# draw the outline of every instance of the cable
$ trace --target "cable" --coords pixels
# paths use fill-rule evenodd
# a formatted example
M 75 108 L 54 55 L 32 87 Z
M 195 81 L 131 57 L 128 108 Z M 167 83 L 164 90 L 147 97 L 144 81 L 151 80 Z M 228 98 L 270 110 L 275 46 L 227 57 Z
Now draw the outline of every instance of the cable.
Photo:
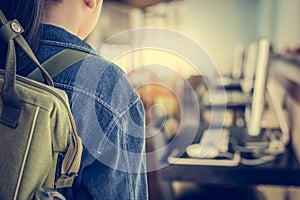
M 267 162 L 272 161 L 277 157 L 272 155 L 271 155 L 267 155 L 256 159 L 246 159 L 242 157 L 241 156 L 240 162 L 241 164 L 246 165 L 258 165 L 265 164 Z

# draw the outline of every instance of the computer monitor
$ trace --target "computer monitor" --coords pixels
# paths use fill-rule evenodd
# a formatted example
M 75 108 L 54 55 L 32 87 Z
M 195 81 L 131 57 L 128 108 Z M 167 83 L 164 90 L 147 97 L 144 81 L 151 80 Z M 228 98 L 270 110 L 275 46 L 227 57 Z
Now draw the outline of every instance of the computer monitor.
M 257 62 L 255 76 L 253 94 L 251 106 L 249 119 L 247 121 L 247 131 L 249 136 L 257 136 L 259 135 L 261 131 L 261 127 L 262 115 L 264 110 L 265 104 L 265 98 L 268 74 L 269 55 L 270 49 L 270 44 L 269 40 L 265 39 L 261 39 L 258 44 L 258 49 Z
M 251 92 L 253 88 L 255 71 L 256 67 L 257 55 L 257 42 L 251 42 L 248 48 L 247 47 L 247 52 L 245 58 L 245 65 L 243 71 L 244 78 L 241 80 L 241 87 L 243 92 L 246 93 L 251 93 Z
M 244 57 L 244 46 L 241 44 L 237 44 L 234 49 L 234 53 L 233 62 L 232 70 L 231 74 L 232 78 L 237 80 L 241 78 L 243 65 Z
M 233 59 L 233 63 L 229 74 L 221 76 L 220 78 L 221 82 L 220 81 L 221 89 L 223 89 L 224 87 L 228 89 L 235 90 L 237 89 L 240 90 L 241 84 L 240 80 L 242 77 L 242 70 L 244 63 L 244 49 L 243 45 L 239 43 L 240 44 L 235 45 L 234 50 Z
M 256 67 L 258 42 L 251 42 L 248 47 L 245 53 L 241 45 L 235 47 L 237 53 L 235 53 L 237 58 L 241 61 L 244 54 L 243 62 L 243 66 L 240 66 L 243 75 L 239 80 L 226 77 L 221 77 L 221 87 L 217 87 L 217 90 L 212 93 L 212 91 L 205 93 L 202 97 L 202 103 L 205 105 L 227 105 L 228 108 L 234 108 L 243 107 L 248 104 L 252 102 L 252 94 L 254 82 L 255 72 Z M 228 89 L 228 85 L 229 86 L 233 84 L 241 86 L 237 89 Z M 223 90 L 221 89 L 225 89 L 225 93 Z M 226 95 L 226 98 L 223 96 Z M 214 95 L 214 97 L 211 96 Z

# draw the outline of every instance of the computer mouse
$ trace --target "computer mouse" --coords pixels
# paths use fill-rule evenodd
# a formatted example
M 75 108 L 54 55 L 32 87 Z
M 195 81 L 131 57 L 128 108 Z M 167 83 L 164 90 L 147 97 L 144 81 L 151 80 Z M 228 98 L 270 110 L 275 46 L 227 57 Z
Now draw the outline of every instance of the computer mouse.
M 186 153 L 189 154 L 187 155 L 193 158 L 214 158 L 218 156 L 219 154 L 219 153 L 218 149 L 213 147 L 214 146 L 208 147 L 203 147 L 203 145 L 198 143 L 199 144 L 193 144 L 189 145 L 186 149 Z

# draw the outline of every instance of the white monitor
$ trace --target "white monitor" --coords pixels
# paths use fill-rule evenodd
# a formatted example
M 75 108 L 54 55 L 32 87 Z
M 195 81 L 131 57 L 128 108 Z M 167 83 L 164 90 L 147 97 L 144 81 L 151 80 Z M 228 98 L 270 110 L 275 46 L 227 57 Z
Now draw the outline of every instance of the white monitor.
M 256 70 L 254 84 L 253 95 L 251 107 L 250 114 L 247 124 L 247 131 L 250 136 L 257 136 L 260 134 L 261 128 L 262 115 L 264 110 L 265 105 L 266 83 L 267 85 L 268 69 L 269 58 L 270 46 L 270 42 L 266 39 L 262 39 L 259 41 L 258 48 L 258 52 Z
M 244 57 L 244 46 L 241 44 L 237 44 L 234 49 L 233 63 L 231 75 L 233 79 L 237 79 L 237 80 L 241 78 L 243 65 Z
M 246 56 L 245 59 L 245 66 L 243 71 L 244 77 L 241 81 L 241 87 L 243 92 L 245 93 L 249 93 L 251 92 L 253 88 L 255 71 L 256 67 L 257 55 L 257 42 L 251 42 L 247 50 Z

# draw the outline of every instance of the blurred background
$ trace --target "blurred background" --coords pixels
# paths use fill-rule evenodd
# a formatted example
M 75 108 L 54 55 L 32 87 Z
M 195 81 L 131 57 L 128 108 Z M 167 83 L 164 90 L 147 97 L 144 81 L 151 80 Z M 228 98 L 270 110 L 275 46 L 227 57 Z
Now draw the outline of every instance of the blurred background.
M 300 42 L 299 33 L 300 29 L 299 20 L 300 17 L 298 0 L 222 0 L 160 0 L 104 0 L 103 10 L 97 27 L 88 40 L 92 45 L 96 47 L 101 44 L 107 39 L 122 32 L 137 28 L 146 27 L 157 27 L 176 31 L 190 38 L 205 49 L 216 65 L 222 73 L 230 73 L 233 62 L 234 49 L 239 45 L 247 46 L 251 42 L 258 40 L 259 38 L 266 37 L 270 40 L 274 48 L 278 52 L 283 52 L 289 48 L 293 48 L 298 46 Z M 114 45 L 116 51 L 121 48 L 126 48 L 126 44 L 132 44 L 131 38 L 123 38 L 123 41 L 108 41 Z M 102 52 L 104 56 L 108 53 L 114 50 L 114 48 L 108 47 L 107 53 L 104 45 Z M 149 39 L 153 38 L 153 34 L 149 36 L 143 39 Z M 120 65 L 126 69 L 127 65 Z M 177 67 L 180 68 L 180 63 Z
M 196 48 L 186 48 L 186 44 L 179 43 L 185 38 L 204 52 L 211 60 L 219 76 L 225 76 L 237 79 L 242 78 L 244 74 L 245 56 L 250 44 L 264 38 L 270 41 L 270 48 L 271 56 L 280 55 L 292 56 L 299 67 L 300 31 L 300 0 L 104 0 L 102 12 L 96 28 L 87 40 L 97 51 L 100 55 L 120 66 L 128 75 L 129 79 L 143 100 L 146 112 L 147 134 L 147 152 L 153 152 L 162 143 L 159 138 L 151 137 L 157 133 L 150 132 L 155 128 L 164 134 L 163 139 L 167 142 L 171 140 L 177 132 L 182 121 L 182 103 L 188 105 L 185 109 L 195 109 L 195 101 L 198 102 L 207 89 L 208 83 L 204 76 L 194 64 L 185 56 L 161 49 L 143 48 L 152 42 L 162 40 L 156 32 L 146 31 L 142 28 L 157 28 L 163 31 L 164 36 L 163 41 L 169 38 L 170 48 L 179 49 L 183 55 L 200 56 Z M 175 181 L 171 184 L 172 189 L 162 181 L 157 172 L 161 169 L 157 166 L 157 170 L 151 170 L 148 174 L 150 199 L 182 199 L 181 194 L 188 194 L 196 189 L 202 189 L 198 185 L 187 183 L 179 183 Z M 260 185 L 255 188 L 255 192 L 261 194 L 256 198 L 277 200 L 294 199 L 300 199 L 298 188 L 294 186 L 274 186 Z M 239 124 L 243 127 L 244 121 L 238 121 L 238 115 L 244 114 L 227 109 L 224 124 L 228 126 Z M 190 117 L 187 123 L 209 123 L 210 118 L 203 114 Z M 292 118 L 288 121 L 297 121 L 298 98 L 291 103 L 291 108 L 295 113 L 290 114 Z M 277 95 L 284 99 L 286 94 L 282 86 L 278 86 Z M 158 163 L 158 159 L 150 157 L 148 161 L 152 167 Z M 251 199 L 256 199 L 249 194 L 249 190 L 238 190 Z M 295 124 L 290 124 L 292 131 L 300 130 Z M 195 99 L 186 99 L 191 93 L 195 94 Z M 237 193 L 237 190 L 228 190 L 227 192 Z M 217 193 L 219 188 L 213 188 Z M 176 194 L 169 195 L 170 191 Z M 247 199 L 238 197 L 235 199 Z M 196 105 L 201 107 L 201 103 Z M 225 195 L 223 199 L 228 199 Z

